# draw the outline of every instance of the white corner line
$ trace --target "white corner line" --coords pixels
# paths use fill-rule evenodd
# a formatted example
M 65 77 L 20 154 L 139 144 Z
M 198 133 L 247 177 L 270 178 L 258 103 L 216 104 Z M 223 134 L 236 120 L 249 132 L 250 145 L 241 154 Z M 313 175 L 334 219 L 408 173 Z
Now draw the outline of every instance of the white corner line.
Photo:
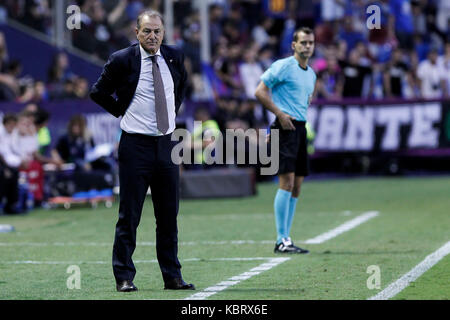
M 210 287 L 208 287 L 199 292 L 192 295 L 183 300 L 202 300 L 207 298 L 215 294 L 241 282 L 270 269 L 290 259 L 290 258 L 285 257 L 283 258 L 270 258 L 269 261 L 264 263 L 241 274 L 237 276 L 234 276 L 224 281 L 218 283 Z
M 350 230 L 367 221 L 379 215 L 379 211 L 368 211 L 358 216 L 353 219 L 348 221 L 337 227 L 324 233 L 313 238 L 307 240 L 301 243 L 310 244 L 319 244 L 331 239 L 345 232 Z
M 411 270 L 400 278 L 391 284 L 382 291 L 371 297 L 367 300 L 387 300 L 395 296 L 408 286 L 412 282 L 418 278 L 424 273 L 436 264 L 443 258 L 450 253 L 450 241 L 449 241 L 437 250 L 429 255 L 421 262 Z

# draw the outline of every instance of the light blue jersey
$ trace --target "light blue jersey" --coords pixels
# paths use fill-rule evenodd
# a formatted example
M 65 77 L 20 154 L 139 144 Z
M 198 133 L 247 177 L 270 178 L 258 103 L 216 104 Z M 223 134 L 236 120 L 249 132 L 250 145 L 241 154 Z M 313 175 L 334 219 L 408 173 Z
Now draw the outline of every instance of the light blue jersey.
M 307 107 L 309 106 L 315 86 L 316 74 L 309 65 L 306 70 L 301 67 L 293 55 L 289 57 L 275 61 L 264 73 L 261 77 L 266 86 L 272 90 L 272 98 L 276 106 L 282 111 L 292 116 L 299 121 L 307 121 Z

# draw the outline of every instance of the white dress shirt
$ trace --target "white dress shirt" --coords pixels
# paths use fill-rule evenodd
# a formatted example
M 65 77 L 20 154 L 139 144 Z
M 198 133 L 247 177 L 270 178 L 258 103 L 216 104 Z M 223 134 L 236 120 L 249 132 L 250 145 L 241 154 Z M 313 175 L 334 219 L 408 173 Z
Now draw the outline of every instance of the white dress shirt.
M 141 66 L 138 84 L 133 98 L 128 108 L 120 122 L 121 129 L 129 133 L 135 133 L 153 136 L 163 135 L 157 128 L 155 108 L 155 99 L 152 69 L 151 55 L 140 46 L 141 58 Z M 155 53 L 164 85 L 165 94 L 168 112 L 169 128 L 166 134 L 172 133 L 175 128 L 175 106 L 174 83 L 169 69 L 164 59 L 159 50 Z
M 19 167 L 22 162 L 26 160 L 30 162 L 33 158 L 33 153 L 38 151 L 39 145 L 37 133 L 36 135 L 21 135 L 16 128 L 12 133 L 8 133 L 5 129 L 1 134 L 0 139 L 0 153 L 8 166 L 15 168 Z

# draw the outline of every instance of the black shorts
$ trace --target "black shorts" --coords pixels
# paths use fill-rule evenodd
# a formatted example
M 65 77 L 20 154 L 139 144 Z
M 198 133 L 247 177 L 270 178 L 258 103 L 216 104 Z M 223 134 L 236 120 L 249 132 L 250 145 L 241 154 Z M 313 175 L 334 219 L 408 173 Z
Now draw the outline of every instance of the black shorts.
M 277 118 L 271 126 L 271 129 L 279 129 L 279 169 L 278 174 L 281 174 L 294 172 L 296 176 L 307 176 L 309 173 L 309 161 L 307 151 L 307 134 L 305 124 L 307 122 L 291 120 L 296 129 L 294 130 L 283 130 Z

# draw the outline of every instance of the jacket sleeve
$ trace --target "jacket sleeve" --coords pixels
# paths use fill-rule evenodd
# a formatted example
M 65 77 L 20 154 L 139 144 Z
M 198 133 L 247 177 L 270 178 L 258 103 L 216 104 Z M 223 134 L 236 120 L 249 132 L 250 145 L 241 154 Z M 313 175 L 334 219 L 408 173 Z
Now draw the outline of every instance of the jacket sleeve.
M 185 54 L 181 53 L 180 58 L 180 73 L 181 77 L 180 78 L 180 83 L 177 89 L 177 100 L 176 102 L 177 110 L 185 98 L 187 87 L 187 76 L 188 78 L 187 72 L 184 65 L 184 55 Z
M 120 70 L 118 60 L 118 58 L 113 54 L 104 66 L 103 70 L 98 80 L 92 87 L 89 95 L 92 100 L 98 104 L 108 112 L 116 117 L 122 116 L 121 109 L 118 104 L 117 99 L 112 96 L 116 90 L 118 86 L 118 82 L 120 78 Z

